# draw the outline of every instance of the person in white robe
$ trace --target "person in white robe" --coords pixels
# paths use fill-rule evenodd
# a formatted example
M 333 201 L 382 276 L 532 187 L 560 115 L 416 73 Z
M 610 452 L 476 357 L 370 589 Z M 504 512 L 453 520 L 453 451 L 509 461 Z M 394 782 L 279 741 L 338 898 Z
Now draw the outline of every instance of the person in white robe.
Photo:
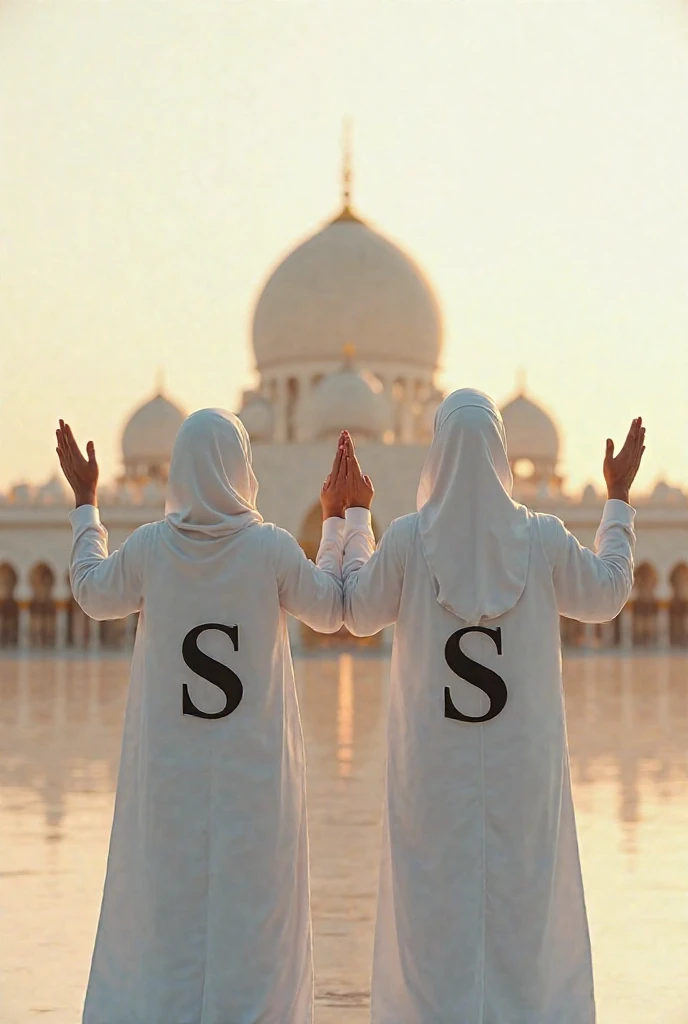
M 571 790 L 562 683 L 560 615 L 595 623 L 613 619 L 622 609 L 633 586 L 634 518 L 628 494 L 643 452 L 644 427 L 636 419 L 618 457 L 608 440 L 604 469 L 609 491 L 593 552 L 581 546 L 557 517 L 536 513 L 514 502 L 504 427 L 497 406 L 486 395 L 467 389 L 451 394 L 438 410 L 432 442 L 418 489 L 418 512 L 393 521 L 375 552 L 368 509 L 374 492 L 350 449 L 344 561 L 345 624 L 354 635 L 369 636 L 396 622 L 391 669 L 385 809 L 372 985 L 372 1024 L 593 1024 L 595 1017 L 591 952 Z
M 287 628 L 287 612 L 323 633 L 341 629 L 343 612 L 341 579 L 343 475 L 338 476 L 338 459 L 323 489 L 324 528 L 316 565 L 310 562 L 290 534 L 262 521 L 256 507 L 257 482 L 252 469 L 249 438 L 239 419 L 220 410 L 201 410 L 188 418 L 179 431 L 171 460 L 165 518 L 137 529 L 116 552 L 108 554 L 107 534 L 98 517 L 96 489 L 98 470 L 92 442 L 84 459 L 67 424 L 60 422 L 57 451 L 76 496 L 70 576 L 75 599 L 96 621 L 139 613 L 105 886 L 83 1017 L 84 1024 L 311 1024 L 313 980 L 304 748 Z

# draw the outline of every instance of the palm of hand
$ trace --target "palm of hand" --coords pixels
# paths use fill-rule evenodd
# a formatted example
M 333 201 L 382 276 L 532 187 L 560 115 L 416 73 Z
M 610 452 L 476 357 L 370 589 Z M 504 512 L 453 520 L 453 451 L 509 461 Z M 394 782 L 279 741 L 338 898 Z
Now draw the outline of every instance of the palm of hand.
M 637 474 L 644 451 L 645 429 L 642 425 L 642 418 L 637 418 L 632 423 L 625 442 L 618 455 L 614 456 L 614 442 L 608 438 L 603 469 L 605 479 L 610 495 L 618 493 L 622 496 L 626 496 Z
M 57 442 L 57 452 L 62 470 L 75 495 L 77 503 L 94 503 L 97 489 L 99 473 L 93 442 L 89 441 L 87 445 L 87 458 L 83 455 L 68 424 L 60 419 L 60 426 L 56 432 Z

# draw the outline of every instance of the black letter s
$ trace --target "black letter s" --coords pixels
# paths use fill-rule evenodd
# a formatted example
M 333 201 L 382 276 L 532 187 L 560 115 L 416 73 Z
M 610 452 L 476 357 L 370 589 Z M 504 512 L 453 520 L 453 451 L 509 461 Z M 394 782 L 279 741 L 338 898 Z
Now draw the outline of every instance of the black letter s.
M 227 626 L 222 624 L 208 623 L 193 628 L 185 637 L 182 646 L 182 656 L 188 667 L 196 674 L 206 679 L 223 691 L 226 699 L 225 707 L 221 711 L 214 713 L 207 713 L 200 710 L 195 706 L 189 694 L 187 684 L 183 683 L 183 714 L 205 719 L 220 719 L 228 716 L 237 708 L 243 697 L 243 686 L 240 679 L 231 669 L 202 652 L 198 647 L 197 641 L 200 634 L 208 630 L 218 630 L 228 635 L 236 652 L 239 648 L 238 626 Z
M 465 633 L 476 632 L 488 635 L 494 642 L 498 655 L 502 656 L 501 628 L 490 629 L 477 626 L 464 628 L 454 633 L 447 642 L 445 650 L 445 658 L 449 667 L 456 675 L 482 690 L 490 698 L 490 709 L 485 715 L 478 717 L 466 716 L 457 710 L 452 701 L 449 687 L 445 687 L 445 717 L 459 721 L 475 723 L 485 722 L 495 718 L 503 711 L 507 701 L 507 689 L 503 679 L 493 671 L 469 658 L 461 649 L 461 639 Z

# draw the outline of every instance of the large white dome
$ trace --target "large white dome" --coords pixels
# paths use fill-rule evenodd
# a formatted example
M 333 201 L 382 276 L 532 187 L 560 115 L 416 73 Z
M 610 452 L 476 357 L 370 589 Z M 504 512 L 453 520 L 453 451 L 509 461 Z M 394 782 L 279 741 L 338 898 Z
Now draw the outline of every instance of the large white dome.
M 125 466 L 146 466 L 155 467 L 169 463 L 176 435 L 185 418 L 185 413 L 175 404 L 160 392 L 134 412 L 126 424 L 122 439 L 122 452 Z
M 510 461 L 528 459 L 535 462 L 542 461 L 556 463 L 559 452 L 559 435 L 552 417 L 540 406 L 523 394 L 519 395 L 504 406 L 501 410 L 507 437 L 508 453 Z
M 360 363 L 377 367 L 379 363 L 408 364 L 432 371 L 436 368 L 441 346 L 441 316 L 437 302 L 423 272 L 400 249 L 357 218 L 345 207 L 341 215 L 292 251 L 270 276 L 257 302 L 253 324 L 253 342 L 258 369 L 262 372 L 271 367 L 302 361 L 339 363 L 344 346 L 354 345 Z

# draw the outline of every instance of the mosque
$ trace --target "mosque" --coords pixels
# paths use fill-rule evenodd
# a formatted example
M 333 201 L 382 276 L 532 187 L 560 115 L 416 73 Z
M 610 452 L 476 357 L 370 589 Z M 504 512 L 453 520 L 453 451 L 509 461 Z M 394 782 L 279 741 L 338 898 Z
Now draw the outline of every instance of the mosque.
M 353 431 L 366 469 L 376 483 L 375 528 L 378 536 L 394 518 L 413 510 L 420 471 L 431 436 L 435 411 L 444 396 L 436 384 L 443 334 L 441 309 L 430 282 L 412 258 L 360 216 L 351 203 L 349 161 L 345 160 L 340 212 L 283 258 L 269 275 L 254 307 L 253 336 L 257 385 L 244 393 L 239 414 L 251 435 L 262 516 L 293 532 L 310 558 L 316 555 L 320 529 L 319 489 L 332 461 L 333 443 L 343 426 Z M 0 648 L 112 650 L 131 646 L 136 618 L 110 623 L 91 622 L 73 602 L 67 576 L 71 531 L 67 517 L 72 495 L 58 476 L 42 485 L 18 484 L 0 498 Z M 636 583 L 633 597 L 615 622 L 597 627 L 562 619 L 563 642 L 574 648 L 688 648 L 688 494 L 661 481 L 650 494 L 636 499 L 638 538 Z M 174 438 L 187 412 L 161 388 L 129 417 L 122 432 L 122 476 L 100 490 L 101 515 L 114 549 L 139 525 L 162 517 L 165 485 Z M 560 464 L 560 430 L 551 415 L 522 386 L 502 408 L 518 499 L 538 510 L 557 514 L 582 543 L 592 546 L 604 498 L 591 484 L 578 496 L 567 492 Z M 390 634 L 355 642 L 344 630 L 334 637 L 321 637 L 291 621 L 292 640 L 296 650 L 330 646 L 387 647 Z

